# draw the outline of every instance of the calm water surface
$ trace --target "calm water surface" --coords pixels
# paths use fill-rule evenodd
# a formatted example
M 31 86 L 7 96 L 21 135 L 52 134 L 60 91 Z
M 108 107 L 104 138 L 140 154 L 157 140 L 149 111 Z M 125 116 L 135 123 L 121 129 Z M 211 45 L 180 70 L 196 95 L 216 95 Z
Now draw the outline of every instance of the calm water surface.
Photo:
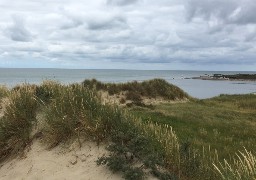
M 194 97 L 199 98 L 208 98 L 216 96 L 220 94 L 239 94 L 252 93 L 256 92 L 256 81 L 212 81 L 206 80 L 188 79 L 184 79 L 198 76 L 206 74 L 210 74 L 210 75 L 215 73 L 226 74 L 249 73 L 256 74 L 256 72 L 231 72 L 229 71 L 225 72 L 203 71 L 178 71 L 168 70 L 164 71 L 158 70 L 82 70 L 60 69 L 8 69 L 2 68 L 0 71 L 0 84 L 10 87 L 26 82 L 29 83 L 38 84 L 45 80 L 55 80 L 67 84 L 77 82 L 81 82 L 85 79 L 90 79 L 94 78 L 101 81 L 106 82 L 124 82 L 136 80 L 139 81 L 146 80 L 154 78 L 162 78 L 173 84 L 174 84 L 181 88 L 189 94 Z

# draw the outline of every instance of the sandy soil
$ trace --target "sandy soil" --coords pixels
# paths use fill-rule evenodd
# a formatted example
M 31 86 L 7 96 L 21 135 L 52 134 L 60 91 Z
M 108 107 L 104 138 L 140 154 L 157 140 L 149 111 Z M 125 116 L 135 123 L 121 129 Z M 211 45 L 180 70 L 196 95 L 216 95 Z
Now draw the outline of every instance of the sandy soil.
M 47 150 L 36 140 L 32 145 L 29 151 L 22 157 L 17 158 L 4 163 L 5 164 L 0 165 L 0 179 L 3 180 L 41 180 L 45 179 L 50 180 L 69 180 L 73 179 L 80 180 L 118 180 L 123 178 L 120 174 L 114 174 L 109 171 L 106 167 L 102 166 L 97 166 L 96 162 L 95 162 L 98 158 L 107 153 L 104 146 L 96 146 L 95 143 L 87 142 L 80 148 L 76 147 L 71 147 L 67 149 L 59 147 L 51 150 Z

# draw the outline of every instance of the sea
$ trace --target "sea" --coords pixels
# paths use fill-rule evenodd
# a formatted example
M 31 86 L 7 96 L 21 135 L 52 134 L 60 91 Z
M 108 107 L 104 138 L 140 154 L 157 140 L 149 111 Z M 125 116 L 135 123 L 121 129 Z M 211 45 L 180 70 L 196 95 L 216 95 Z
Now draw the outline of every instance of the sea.
M 256 72 L 240 71 L 198 71 L 176 70 L 122 70 L 110 69 L 106 70 L 78 69 L 44 69 L 4 68 L 0 68 L 0 84 L 11 88 L 19 84 L 25 83 L 34 84 L 39 84 L 46 80 L 50 80 L 57 81 L 64 84 L 79 83 L 83 82 L 86 79 L 92 79 L 94 78 L 100 81 L 105 82 L 122 83 L 136 80 L 137 81 L 150 80 L 148 79 L 160 78 L 164 79 L 170 83 L 175 85 L 181 88 L 191 96 L 196 98 L 203 99 L 219 96 L 221 94 L 239 94 L 256 93 L 256 81 L 231 81 L 225 80 L 221 81 L 195 79 L 190 79 L 193 77 L 198 77 L 206 74 L 210 75 L 217 74 L 256 74 Z

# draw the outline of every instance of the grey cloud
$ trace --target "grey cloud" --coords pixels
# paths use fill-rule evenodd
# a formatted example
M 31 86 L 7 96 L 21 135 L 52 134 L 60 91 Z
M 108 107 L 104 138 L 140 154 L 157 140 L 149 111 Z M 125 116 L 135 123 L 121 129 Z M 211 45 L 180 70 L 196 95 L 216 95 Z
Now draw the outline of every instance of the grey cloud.
M 243 54 L 243 55 L 236 57 L 238 56 L 232 55 L 214 56 L 215 55 L 208 57 L 210 56 L 205 56 L 203 55 L 195 57 L 184 57 L 179 59 L 179 62 L 186 64 L 190 64 L 197 65 L 199 64 L 205 66 L 219 65 L 223 66 L 222 65 L 236 66 L 239 66 L 247 64 L 248 65 L 254 65 L 255 63 L 255 56 L 253 55 L 247 55 Z
M 218 22 L 220 21 L 216 20 L 212 22 L 208 22 L 208 28 L 209 28 L 208 32 L 211 34 L 212 34 L 222 31 L 225 27 L 226 26 L 222 23 L 224 22 Z
M 88 28 L 91 30 L 95 30 L 108 29 L 112 29 L 117 27 L 118 28 L 127 27 L 127 22 L 125 17 L 119 16 L 115 16 L 113 17 L 102 17 L 94 19 L 89 20 L 87 24 L 88 24 Z
M 245 45 L 247 44 L 241 46 L 235 47 L 232 49 L 235 51 L 240 52 L 244 53 L 242 52 L 247 52 L 254 47 L 251 45 Z
M 252 0 L 236 1 L 238 0 L 190 0 L 186 5 L 186 10 L 187 20 L 189 21 L 193 20 L 193 18 L 199 17 L 205 20 L 217 19 L 220 23 L 233 24 L 243 25 L 244 24 L 255 24 L 256 22 L 255 10 L 256 8 L 256 1 Z
M 27 42 L 32 40 L 32 35 L 29 30 L 25 27 L 23 19 L 17 16 L 13 16 L 13 24 L 8 27 L 5 29 L 6 35 L 12 39 L 14 41 L 16 41 Z
M 255 14 L 256 6 L 256 1 L 246 1 L 243 3 L 241 3 L 233 13 L 233 14 L 230 15 L 227 21 L 227 22 L 236 24 L 240 24 L 244 25 L 249 24 L 256 24 L 256 18 Z
M 66 22 L 62 22 L 64 23 L 60 25 L 60 29 L 66 30 L 67 29 L 75 28 L 81 25 L 83 25 L 83 22 L 78 19 L 67 19 Z
M 60 29 L 64 30 L 82 28 L 86 28 L 90 30 L 103 30 L 119 28 L 128 28 L 128 26 L 126 16 L 122 15 L 124 14 L 119 12 L 113 11 L 102 11 L 96 10 L 98 11 L 89 11 L 85 13 L 78 12 L 74 12 L 74 11 L 70 12 L 70 10 L 63 9 L 60 13 L 62 13 L 62 19 L 60 25 Z
M 256 28 L 254 31 L 249 33 L 245 36 L 245 40 L 246 42 L 250 42 L 256 40 Z
M 107 0 L 107 4 L 109 5 L 113 5 L 122 6 L 133 4 L 139 1 L 140 0 Z
M 220 0 L 189 0 L 187 4 L 186 5 L 187 20 L 191 21 L 192 19 L 196 17 L 200 17 L 206 20 L 208 20 L 212 17 L 215 17 L 221 20 L 224 19 L 226 19 L 237 7 L 236 1 L 230 0 L 224 0 L 226 1 Z

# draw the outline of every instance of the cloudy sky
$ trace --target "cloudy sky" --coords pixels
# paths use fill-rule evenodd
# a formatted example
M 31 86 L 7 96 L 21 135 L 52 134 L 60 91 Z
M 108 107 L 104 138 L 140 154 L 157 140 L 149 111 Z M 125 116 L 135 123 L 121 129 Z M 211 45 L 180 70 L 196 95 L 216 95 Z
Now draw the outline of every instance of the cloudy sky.
M 18 0 L 14 1 L 6 0 L 0 0 L 0 67 L 33 67 L 99 69 L 168 69 L 195 70 L 247 70 L 256 71 L 256 0 L 250 0 L 91 0 Z

